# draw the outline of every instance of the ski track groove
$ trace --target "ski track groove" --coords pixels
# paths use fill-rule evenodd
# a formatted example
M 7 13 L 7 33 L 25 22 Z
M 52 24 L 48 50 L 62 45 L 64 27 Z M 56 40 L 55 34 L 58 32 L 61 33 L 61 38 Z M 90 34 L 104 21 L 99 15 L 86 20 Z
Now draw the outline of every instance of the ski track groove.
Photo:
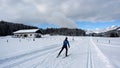
M 51 51 L 48 50 L 52 50 L 52 52 L 57 51 L 59 49 L 58 46 L 55 47 L 54 48 L 51 48 L 51 45 L 50 48 L 49 47 L 48 48 L 40 49 L 40 50 L 34 51 L 32 53 L 30 52 L 29 54 L 27 54 L 26 55 L 19 58 L 15 58 L 17 60 L 17 59 L 22 59 L 21 61 L 19 61 L 12 64 L 3 67 L 3 68 L 10 68 L 21 64 L 31 60 L 31 59 L 33 60 L 33 59 L 36 59 L 36 57 L 40 57 L 40 56 L 43 56 L 51 52 Z M 29 56 L 33 56 L 33 57 L 30 57 L 30 58 L 24 60 L 24 57 L 28 56 L 29 57 Z M 43 53 L 41 54 L 41 52 L 45 52 L 45 53 Z M 57 45 L 59 45 L 58 43 Z M 46 53 L 45 51 L 47 51 Z M 38 54 L 40 52 L 40 54 Z M 37 53 L 38 55 L 36 55 Z M 46 49 L 48 49 L 46 50 Z M 6 61 L 6 62 L 8 62 Z M 55 44 L 56 45 L 56 44 Z M 54 45 L 53 45 L 54 46 Z M 44 50 L 45 49 L 45 50 Z M 35 56 L 34 56 L 35 55 Z M 13 57 L 12 57 L 13 58 Z M 23 59 L 22 59 L 23 58 Z M 11 60 L 12 61 L 12 60 Z M 13 60 L 14 61 L 14 60 Z M 10 61 L 9 62 L 10 62 Z
M 87 50 L 88 50 L 87 57 L 87 63 L 86 68 L 94 68 L 94 66 L 92 56 L 91 47 L 91 43 L 89 42 Z
M 58 49 L 57 50 L 52 53 L 53 54 L 50 53 L 40 62 L 36 64 L 33 68 L 37 68 L 40 64 L 45 62 L 46 60 L 47 62 L 48 57 L 52 56 L 50 55 L 55 55 L 55 54 Z M 60 48 L 59 47 L 59 49 L 60 49 Z
M 27 61 L 30 61 L 32 59 L 33 60 L 33 59 L 36 59 L 36 57 L 44 56 L 45 55 L 48 54 L 48 53 L 51 54 L 51 52 L 56 52 L 59 49 L 61 48 L 58 45 L 62 45 L 62 44 L 54 44 L 54 45 L 48 45 L 48 47 L 39 50 L 37 50 L 27 53 L 21 55 L 13 56 L 13 57 L 8 57 L 8 58 L 2 59 L 0 60 L 1 63 L 0 64 L 4 64 L 4 63 L 7 63 L 16 60 L 22 59 L 21 61 L 16 62 L 3 67 L 3 68 L 11 68 L 11 67 L 14 67 L 23 63 L 27 62 Z M 24 57 L 26 57 L 26 56 L 33 56 L 34 57 L 28 58 L 28 59 L 24 59 Z M 46 58 L 44 58 L 44 60 L 41 63 L 44 62 L 47 59 L 47 57 L 49 57 L 49 55 L 47 56 Z M 34 55 L 38 54 L 38 53 L 40 53 L 39 55 L 35 56 Z M 41 52 L 45 52 L 45 53 L 41 54 Z M 53 50 L 53 49 L 56 49 L 56 50 Z M 52 49 L 53 51 L 51 51 Z M 46 52 L 46 51 L 48 51 Z M 58 47 L 59 47 L 59 48 Z M 57 49 L 56 48 L 57 48 Z M 22 58 L 23 58 L 23 59 Z
M 6 58 L 2 59 L 0 59 L 0 64 L 4 64 L 3 63 L 12 61 L 16 59 L 22 58 L 29 55 L 35 54 L 41 52 L 46 51 L 53 48 L 57 47 L 59 46 L 55 46 L 60 44 L 57 44 L 55 45 L 49 45 L 48 47 L 41 49 L 30 52 L 23 54 L 19 55 Z
M 101 57 L 98 56 L 100 60 L 104 63 L 106 68 L 115 68 L 112 64 L 108 57 L 106 57 L 102 51 L 98 48 L 98 45 L 97 47 L 93 40 L 91 36 L 90 39 L 90 40 L 92 44 L 96 51 L 97 53 L 98 51 L 98 53 Z
M 44 53 L 39 55 L 38 55 L 31 58 L 29 58 L 25 60 L 23 58 L 23 60 L 16 63 L 11 64 L 4 67 L 2 68 L 11 68 L 24 63 L 31 60 L 36 59 L 38 57 L 44 56 L 45 54 Z M 47 54 L 49 53 L 48 51 Z M 57 48 L 57 50 L 58 50 L 58 49 Z M 54 52 L 54 51 L 53 50 L 53 52 Z

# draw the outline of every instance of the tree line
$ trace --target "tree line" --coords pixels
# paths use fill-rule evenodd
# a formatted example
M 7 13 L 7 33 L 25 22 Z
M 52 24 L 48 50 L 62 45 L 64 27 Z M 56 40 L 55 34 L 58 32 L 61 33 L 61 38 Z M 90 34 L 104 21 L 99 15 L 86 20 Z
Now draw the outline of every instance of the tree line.
M 25 25 L 24 24 L 12 23 L 13 22 L 0 21 L 0 36 L 12 35 L 14 31 L 15 31 L 23 29 L 38 29 L 38 27 Z M 85 31 L 81 29 L 75 29 L 61 28 L 51 28 L 43 29 L 39 28 L 42 32 L 44 34 L 57 35 L 61 35 L 74 36 L 84 36 L 85 35 Z
M 44 34 L 56 35 L 60 35 L 73 36 L 85 36 L 85 31 L 81 29 L 76 29 L 62 28 L 48 28 L 44 30 L 42 30 Z
M 0 21 L 0 36 L 12 35 L 14 31 L 15 31 L 23 29 L 36 29 L 37 27 L 25 25 L 24 24 L 12 23 L 13 22 Z

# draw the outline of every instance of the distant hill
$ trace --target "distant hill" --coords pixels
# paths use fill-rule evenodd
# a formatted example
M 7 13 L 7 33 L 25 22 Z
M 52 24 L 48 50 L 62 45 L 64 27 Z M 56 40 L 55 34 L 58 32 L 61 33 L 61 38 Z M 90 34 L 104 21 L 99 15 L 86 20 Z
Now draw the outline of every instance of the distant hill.
M 24 24 L 12 23 L 13 22 L 0 21 L 0 36 L 12 35 L 13 32 L 21 29 L 35 29 L 39 27 L 25 25 Z
M 120 27 L 116 27 L 116 28 L 110 30 L 106 32 L 102 33 L 105 37 L 120 37 Z
M 118 26 L 113 26 L 115 27 L 111 26 L 113 27 L 109 27 L 105 29 L 101 30 L 95 32 L 95 30 L 92 34 L 92 32 L 88 34 L 91 36 L 95 36 L 104 37 L 120 37 L 120 27 Z M 100 33 L 95 33 L 98 32 Z

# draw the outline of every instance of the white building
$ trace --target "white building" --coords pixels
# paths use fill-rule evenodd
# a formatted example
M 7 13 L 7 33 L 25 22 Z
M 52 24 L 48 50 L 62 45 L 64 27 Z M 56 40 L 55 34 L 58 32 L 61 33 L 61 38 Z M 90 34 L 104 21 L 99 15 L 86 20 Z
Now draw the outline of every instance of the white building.
M 14 36 L 12 37 L 18 37 L 18 38 L 22 37 L 22 38 L 26 37 L 31 38 L 40 38 L 42 34 L 42 31 L 39 29 L 26 29 L 28 30 L 24 29 L 26 30 L 20 30 L 13 32 Z

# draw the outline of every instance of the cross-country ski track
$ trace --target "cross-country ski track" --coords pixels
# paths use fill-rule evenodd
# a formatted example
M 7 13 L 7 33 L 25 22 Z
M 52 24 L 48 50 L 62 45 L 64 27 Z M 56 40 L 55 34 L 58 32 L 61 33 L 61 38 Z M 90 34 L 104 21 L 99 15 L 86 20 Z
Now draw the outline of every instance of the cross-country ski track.
M 95 43 L 96 42 L 94 42 L 92 37 L 75 37 L 74 40 L 69 40 L 70 44 L 71 47 L 69 48 L 68 52 L 69 56 L 68 57 L 64 57 L 65 55 L 65 49 L 57 59 L 56 57 L 59 52 L 61 47 L 62 47 L 62 41 L 61 43 L 49 45 L 45 47 L 34 50 L 30 52 L 18 55 L 5 58 L 1 59 L 0 60 L 0 68 L 115 68 L 111 61 L 110 59 L 109 61 L 109 57 L 108 59 L 101 50 Z

